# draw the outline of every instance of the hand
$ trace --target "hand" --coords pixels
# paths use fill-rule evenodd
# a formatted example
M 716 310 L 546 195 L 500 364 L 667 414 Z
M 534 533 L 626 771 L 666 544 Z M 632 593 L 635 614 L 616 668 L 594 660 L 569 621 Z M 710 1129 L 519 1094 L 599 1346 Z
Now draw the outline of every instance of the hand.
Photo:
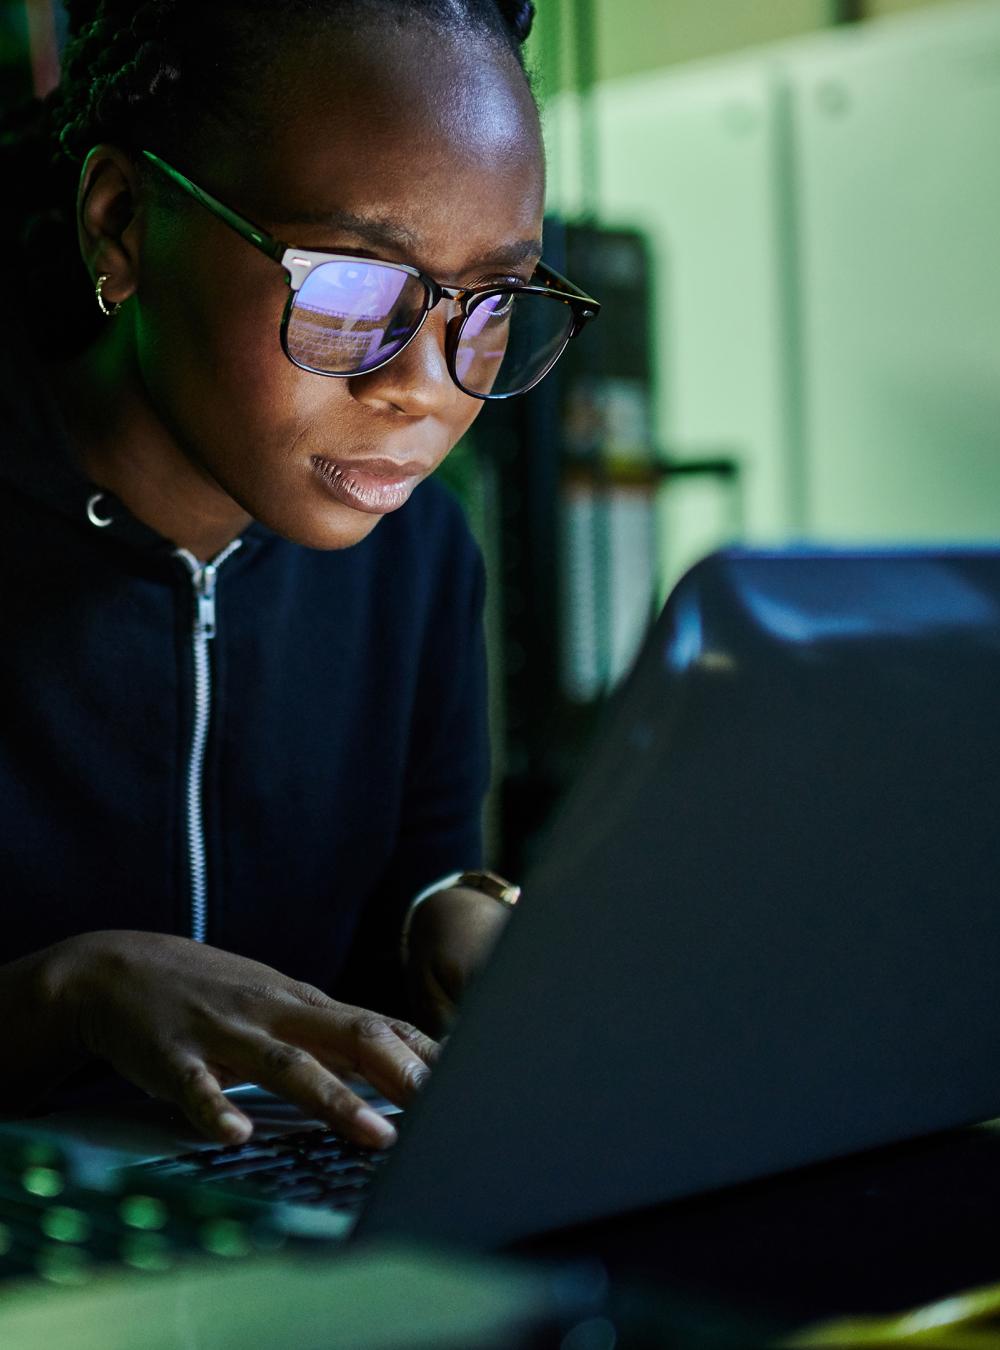
M 354 1094 L 338 1075 L 345 1072 L 359 1074 L 390 1100 L 404 1106 L 427 1076 L 439 1048 L 411 1025 L 336 1001 L 257 962 L 171 935 L 118 931 L 81 935 L 53 948 L 53 990 L 73 1018 L 79 1043 L 153 1096 L 176 1104 L 200 1131 L 223 1142 L 242 1142 L 253 1132 L 250 1120 L 223 1093 L 223 1088 L 245 1080 L 258 1083 L 362 1145 L 384 1147 L 396 1138 L 392 1125 Z
M 406 973 L 413 1013 L 418 1023 L 438 1037 L 450 1028 L 463 992 L 478 969 L 482 966 L 510 915 L 510 908 L 475 889 L 455 887 L 433 893 L 414 912 L 409 934 Z

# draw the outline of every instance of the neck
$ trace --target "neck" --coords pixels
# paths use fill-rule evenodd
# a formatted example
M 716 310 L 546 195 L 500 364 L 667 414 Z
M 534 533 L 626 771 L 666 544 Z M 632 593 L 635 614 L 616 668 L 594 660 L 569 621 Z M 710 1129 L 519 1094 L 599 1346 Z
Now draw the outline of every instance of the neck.
M 215 555 L 244 530 L 251 519 L 170 432 L 155 410 L 135 360 L 124 313 L 98 342 L 72 361 L 49 370 L 55 394 L 85 472 L 95 485 L 113 492 L 136 518 L 203 561 Z

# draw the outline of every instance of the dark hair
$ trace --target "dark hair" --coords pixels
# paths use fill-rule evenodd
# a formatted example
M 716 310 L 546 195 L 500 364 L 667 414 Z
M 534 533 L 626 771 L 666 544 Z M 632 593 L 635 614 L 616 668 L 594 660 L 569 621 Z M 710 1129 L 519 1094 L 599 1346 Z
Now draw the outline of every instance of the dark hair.
M 99 316 L 77 249 L 74 204 L 80 164 L 91 147 L 103 141 L 134 150 L 148 147 L 166 155 L 182 150 L 210 112 L 225 114 L 225 99 L 241 89 L 254 88 L 274 55 L 276 25 L 343 20 L 360 15 L 398 21 L 417 20 L 449 32 L 481 36 L 505 44 L 524 70 L 522 46 L 531 29 L 536 7 L 528 0 L 208 0 L 64 0 L 70 24 L 59 86 L 43 101 L 33 100 L 8 112 L 0 123 L 0 157 L 12 186 L 0 211 L 0 245 L 19 262 L 19 285 L 8 291 L 4 304 L 14 303 L 31 336 L 66 355 L 85 346 L 97 331 Z M 59 333 L 52 333 L 52 308 L 58 295 Z

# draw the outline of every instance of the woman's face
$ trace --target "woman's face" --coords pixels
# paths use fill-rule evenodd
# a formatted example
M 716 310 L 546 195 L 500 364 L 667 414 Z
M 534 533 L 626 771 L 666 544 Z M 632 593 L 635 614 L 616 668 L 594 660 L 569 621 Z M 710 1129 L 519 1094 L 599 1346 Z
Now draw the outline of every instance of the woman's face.
M 278 56 L 256 100 L 273 113 L 266 135 L 244 134 L 235 125 L 210 133 L 195 159 L 176 164 L 209 191 L 279 238 L 302 249 L 345 251 L 414 265 L 445 284 L 464 286 L 496 279 L 529 277 L 537 257 L 543 206 L 543 163 L 537 117 L 523 77 L 510 54 L 477 38 L 444 38 L 417 25 L 401 29 L 387 26 L 366 33 L 327 32 Z M 278 333 L 288 290 L 285 271 L 172 185 L 157 186 L 144 219 L 136 295 L 131 304 L 138 369 L 156 413 L 192 462 L 244 510 L 286 538 L 317 548 L 340 548 L 359 542 L 406 491 L 380 490 L 364 473 L 415 483 L 435 470 L 483 406 L 453 385 L 444 356 L 445 324 L 454 311 L 447 300 L 432 311 L 420 333 L 391 363 L 362 377 L 328 378 L 301 371 L 282 352 Z M 360 483 L 361 493 L 344 492 L 344 478 Z

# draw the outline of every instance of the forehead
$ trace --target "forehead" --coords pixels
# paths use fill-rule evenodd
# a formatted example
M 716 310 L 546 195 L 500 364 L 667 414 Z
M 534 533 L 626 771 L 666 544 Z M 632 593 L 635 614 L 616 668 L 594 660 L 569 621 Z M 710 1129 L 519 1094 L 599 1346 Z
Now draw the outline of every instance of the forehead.
M 413 24 L 383 27 L 368 33 L 326 31 L 307 44 L 288 43 L 277 53 L 255 95 L 252 138 L 227 136 L 218 156 L 213 156 L 212 180 L 263 225 L 297 227 L 295 242 L 318 245 L 337 236 L 324 229 L 324 219 L 351 215 L 401 226 L 416 262 L 438 270 L 460 270 L 464 259 L 494 247 L 540 236 L 545 174 L 538 119 L 524 76 L 502 45 L 477 35 L 444 34 Z

